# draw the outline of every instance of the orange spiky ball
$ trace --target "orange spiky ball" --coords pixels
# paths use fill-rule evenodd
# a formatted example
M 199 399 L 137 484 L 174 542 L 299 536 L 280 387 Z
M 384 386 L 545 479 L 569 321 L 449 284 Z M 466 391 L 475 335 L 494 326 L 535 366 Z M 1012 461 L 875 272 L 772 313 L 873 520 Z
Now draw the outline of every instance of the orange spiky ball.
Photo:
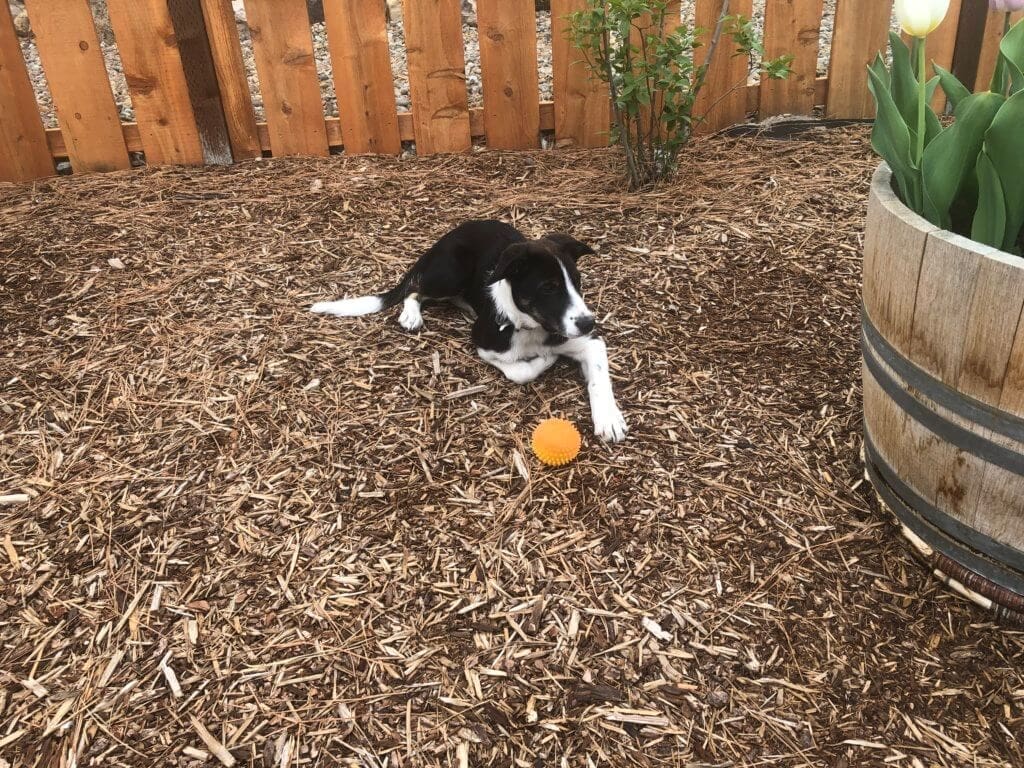
M 550 466 L 561 466 L 573 460 L 579 452 L 581 447 L 581 436 L 575 426 L 567 420 L 558 418 L 549 418 L 540 422 L 535 429 L 532 436 L 532 448 L 537 457 L 544 463 Z

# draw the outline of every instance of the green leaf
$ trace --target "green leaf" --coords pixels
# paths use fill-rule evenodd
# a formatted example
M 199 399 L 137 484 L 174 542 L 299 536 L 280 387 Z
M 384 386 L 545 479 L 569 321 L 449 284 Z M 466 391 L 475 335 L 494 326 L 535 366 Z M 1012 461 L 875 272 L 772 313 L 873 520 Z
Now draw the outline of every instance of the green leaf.
M 971 240 L 998 248 L 1002 246 L 1006 225 L 1006 207 L 1000 180 L 993 162 L 984 151 L 978 155 L 976 168 L 979 187 L 978 205 L 973 220 L 971 232 Z
M 1000 246 L 1004 250 L 1010 251 L 1014 249 L 1024 221 L 1024 153 L 1021 146 L 1021 139 L 1024 132 L 1024 91 L 1019 91 L 1005 102 L 992 121 L 985 136 L 985 149 L 999 177 L 1005 202 L 1006 216 L 1006 226 L 1005 235 Z
M 999 54 L 1010 74 L 1014 93 L 1024 89 L 1024 22 L 1018 22 L 1009 30 L 1000 42 Z
M 869 70 L 873 71 L 878 79 L 879 84 L 887 91 L 891 91 L 891 85 L 889 72 L 885 65 L 883 58 L 880 54 L 876 54 L 875 58 L 869 65 Z
M 1001 94 L 1005 94 L 1006 88 L 1006 84 L 1009 79 L 1009 72 L 1008 68 L 1009 64 L 1005 58 L 1001 54 L 997 54 L 995 68 L 994 68 L 989 90 Z
M 933 67 L 939 78 L 941 86 L 954 111 L 961 101 L 971 95 L 971 91 L 960 82 L 954 75 L 933 62 Z
M 869 88 L 875 99 L 877 109 L 877 113 L 872 132 L 872 146 L 879 155 L 885 159 L 894 174 L 904 203 L 917 212 L 921 213 L 922 203 L 921 185 L 919 171 L 913 167 L 911 156 L 911 136 L 906 124 L 875 65 L 869 67 Z M 875 61 L 880 64 L 880 57 Z
M 891 91 L 894 102 L 902 115 L 912 134 L 916 133 L 918 114 L 918 82 L 915 76 L 909 49 L 895 32 L 889 32 L 889 38 L 892 55 L 891 74 Z
M 994 117 L 1006 100 L 1001 96 L 990 91 L 971 95 L 960 102 L 956 111 L 956 120 L 953 125 L 943 131 L 926 147 L 922 160 L 922 174 L 924 198 L 923 215 L 931 222 L 945 229 L 951 229 L 951 207 L 966 178 L 975 167 L 987 131 Z

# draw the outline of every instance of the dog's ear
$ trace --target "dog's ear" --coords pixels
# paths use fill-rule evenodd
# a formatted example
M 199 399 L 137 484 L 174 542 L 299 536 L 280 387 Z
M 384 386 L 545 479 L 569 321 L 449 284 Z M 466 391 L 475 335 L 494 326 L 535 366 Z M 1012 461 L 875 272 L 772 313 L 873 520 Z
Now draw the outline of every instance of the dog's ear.
M 544 239 L 551 243 L 563 254 L 571 258 L 574 262 L 578 260 L 580 256 L 588 254 L 596 254 L 592 248 L 569 235 L 561 233 L 552 233 L 544 236 Z
M 508 246 L 502 253 L 498 260 L 490 279 L 491 284 L 501 280 L 514 277 L 520 273 L 525 266 L 529 251 L 527 243 L 519 242 Z

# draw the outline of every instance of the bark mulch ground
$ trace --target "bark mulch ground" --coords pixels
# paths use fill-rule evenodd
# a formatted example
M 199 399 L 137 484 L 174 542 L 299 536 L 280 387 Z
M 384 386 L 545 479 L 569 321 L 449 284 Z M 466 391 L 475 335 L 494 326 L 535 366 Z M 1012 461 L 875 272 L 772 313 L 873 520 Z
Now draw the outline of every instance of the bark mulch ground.
M 224 169 L 157 168 L 0 188 L 0 495 L 25 494 L 30 500 L 0 508 L 0 766 L 242 765 L 273 766 L 1018 766 L 1024 763 L 1024 633 L 1006 628 L 941 588 L 913 558 L 862 479 L 858 344 L 860 243 L 872 156 L 862 128 L 782 140 L 709 138 L 694 144 L 673 184 L 637 196 L 624 191 L 616 152 L 485 153 L 405 160 L 346 157 L 255 162 Z M 375 291 L 391 285 L 417 252 L 466 218 L 494 216 L 533 234 L 566 229 L 600 250 L 583 265 L 585 293 L 600 317 L 630 438 L 611 448 L 594 441 L 580 375 L 562 363 L 535 384 L 517 388 L 476 358 L 460 313 L 428 309 L 422 333 L 402 332 L 394 315 L 344 320 L 308 314 L 313 300 Z M 586 436 L 580 458 L 563 469 L 543 469 L 528 452 L 529 430 L 548 414 L 573 418 Z

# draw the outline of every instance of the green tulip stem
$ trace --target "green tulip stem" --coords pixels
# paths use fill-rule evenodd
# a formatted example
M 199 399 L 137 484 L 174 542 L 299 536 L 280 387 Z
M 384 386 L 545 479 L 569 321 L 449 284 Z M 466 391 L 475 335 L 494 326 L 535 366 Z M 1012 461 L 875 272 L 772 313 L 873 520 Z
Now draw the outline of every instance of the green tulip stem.
M 925 145 L 926 105 L 926 94 L 927 88 L 925 46 L 925 37 L 920 37 L 917 45 L 918 53 L 918 113 L 916 166 L 920 168 Z

